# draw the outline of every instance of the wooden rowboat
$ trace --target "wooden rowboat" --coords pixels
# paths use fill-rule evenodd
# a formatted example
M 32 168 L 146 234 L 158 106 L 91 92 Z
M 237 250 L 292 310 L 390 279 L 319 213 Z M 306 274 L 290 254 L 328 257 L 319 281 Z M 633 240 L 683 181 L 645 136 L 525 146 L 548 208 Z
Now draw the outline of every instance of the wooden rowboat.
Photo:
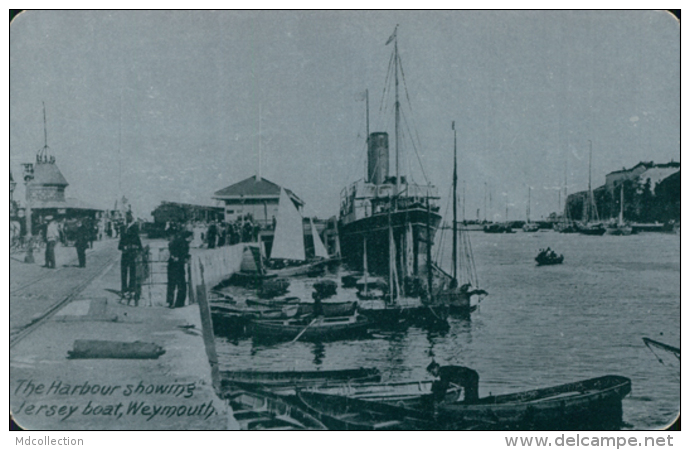
M 234 417 L 240 425 L 240 430 L 327 430 L 324 424 L 314 417 L 301 409 L 288 403 L 274 394 L 267 392 L 236 392 L 229 400 L 232 407 Z
M 348 301 L 344 302 L 321 302 L 323 315 L 327 317 L 336 317 L 351 316 L 355 311 L 357 306 L 355 301 Z M 297 315 L 312 315 L 314 312 L 314 303 L 300 303 Z
M 370 324 L 366 317 L 354 315 L 347 317 L 322 317 L 315 319 L 310 318 L 286 320 L 254 320 L 251 324 L 254 337 L 262 339 L 283 340 L 290 340 L 299 337 L 303 340 L 320 341 L 354 337 L 366 334 Z
M 622 399 L 631 391 L 631 380 L 625 377 L 613 375 L 599 377 L 552 387 L 502 395 L 484 397 L 472 402 L 457 402 L 438 406 L 438 421 L 445 429 L 467 429 L 470 423 L 474 429 L 508 430 L 517 429 L 536 429 L 540 430 L 555 429 L 617 429 L 622 423 Z
M 254 307 L 275 308 L 279 308 L 286 305 L 299 303 L 300 299 L 297 297 L 289 297 L 281 299 L 246 299 L 246 305 Z
M 372 382 L 380 381 L 381 377 L 379 370 L 375 368 L 360 368 L 356 369 L 326 370 L 304 371 L 221 371 L 221 382 L 223 387 L 239 383 L 257 386 L 263 389 L 274 389 L 302 387 L 329 383 L 348 382 L 355 380 L 364 380 Z
M 433 429 L 434 423 L 434 415 L 430 412 L 402 407 L 386 403 L 370 401 L 336 395 L 325 394 L 300 390 L 297 394 L 300 401 L 308 411 L 332 430 L 422 430 Z
M 315 392 L 323 394 L 337 395 L 371 401 L 388 403 L 409 408 L 424 408 L 428 403 L 427 397 L 431 394 L 432 381 L 412 381 L 414 382 L 362 383 L 352 384 L 352 383 L 332 385 L 317 386 L 305 389 L 306 392 Z M 458 400 L 461 390 L 459 386 L 453 386 L 446 392 L 445 402 L 452 403 Z

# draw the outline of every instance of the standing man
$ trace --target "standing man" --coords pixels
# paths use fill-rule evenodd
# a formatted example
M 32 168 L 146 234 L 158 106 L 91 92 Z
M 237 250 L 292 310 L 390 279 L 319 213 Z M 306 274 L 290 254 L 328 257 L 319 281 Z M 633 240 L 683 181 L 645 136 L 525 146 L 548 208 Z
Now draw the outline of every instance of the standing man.
M 48 222 L 46 229 L 45 240 L 46 238 L 45 263 L 44 267 L 49 268 L 56 268 L 55 255 L 55 248 L 60 237 L 59 227 L 57 223 L 52 216 L 47 216 L 46 219 Z
M 79 264 L 79 268 L 86 268 L 86 250 L 89 245 L 89 233 L 87 228 L 82 221 L 79 221 L 76 233 L 75 245 L 77 252 Z
M 189 251 L 190 243 L 194 233 L 187 231 L 182 231 L 176 235 L 169 244 L 169 250 L 170 256 L 168 262 L 167 272 L 168 280 L 166 301 L 170 308 L 178 308 L 184 306 L 186 298 L 186 264 L 190 257 Z M 175 293 L 177 289 L 177 294 L 176 301 L 174 301 Z
M 132 213 L 128 211 L 126 214 L 126 222 L 120 234 L 120 239 L 118 249 L 122 251 L 121 266 L 121 287 L 122 297 L 128 300 L 128 304 L 133 297 L 135 300 L 135 304 L 138 304 L 136 280 L 136 259 L 137 255 L 142 249 L 142 244 L 139 235 L 139 230 L 137 225 L 134 221 Z
M 216 241 L 218 233 L 218 230 L 215 221 L 211 221 L 210 225 L 208 226 L 207 233 L 207 238 L 208 248 L 213 250 L 216 246 Z

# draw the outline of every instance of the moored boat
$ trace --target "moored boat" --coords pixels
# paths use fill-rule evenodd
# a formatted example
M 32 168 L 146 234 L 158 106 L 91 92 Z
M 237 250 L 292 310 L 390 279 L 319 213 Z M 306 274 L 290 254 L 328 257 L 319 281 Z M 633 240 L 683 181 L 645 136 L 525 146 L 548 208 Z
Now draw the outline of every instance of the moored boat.
M 329 429 L 336 430 L 422 430 L 433 429 L 434 423 L 434 417 L 432 412 L 402 407 L 380 402 L 368 401 L 349 397 L 299 390 L 297 394 L 300 401 L 305 406 L 307 410 L 325 424 Z
M 631 379 L 613 374 L 601 377 L 545 388 L 509 394 L 484 397 L 472 402 L 458 402 L 450 404 L 442 404 L 438 406 L 438 419 L 445 429 L 466 429 L 468 423 L 472 423 L 474 429 L 479 428 L 495 430 L 528 429 L 565 429 L 569 430 L 582 429 L 616 429 L 622 425 L 622 400 L 631 390 Z
M 280 299 L 246 299 L 245 301 L 248 306 L 256 307 L 273 308 L 280 308 L 280 307 L 292 304 L 298 304 L 301 300 L 297 297 L 288 297 Z
M 308 413 L 297 407 L 288 403 L 279 397 L 268 392 L 252 392 L 242 391 L 234 393 L 228 400 L 232 407 L 234 419 L 239 423 L 241 430 L 326 430 L 325 425 Z
M 431 388 L 434 381 L 426 380 L 422 381 L 376 383 L 360 383 L 354 384 L 350 383 L 334 385 L 317 386 L 305 389 L 305 391 L 324 394 L 337 395 L 365 400 L 389 403 L 410 408 L 420 408 L 424 407 L 425 398 L 431 394 Z M 461 388 L 454 386 L 446 391 L 446 396 L 444 401 L 449 403 L 457 401 L 461 392 Z
M 331 383 L 345 382 L 349 383 L 357 380 L 373 382 L 378 382 L 381 378 L 380 370 L 373 368 L 358 368 L 356 369 L 324 370 L 300 371 L 293 370 L 283 371 L 221 371 L 221 385 L 224 389 L 236 383 L 242 383 L 257 386 L 264 389 L 278 389 L 289 388 L 293 389 L 301 387 Z
M 399 84 L 405 85 L 405 78 L 401 76 L 402 67 L 398 52 L 397 29 L 387 42 L 393 45 L 390 74 L 387 80 L 395 98 L 392 106 L 395 114 L 392 153 L 389 158 L 389 132 L 369 132 L 369 114 L 368 89 L 366 94 L 367 114 L 367 170 L 366 179 L 357 181 L 342 190 L 339 217 L 339 233 L 342 255 L 352 270 L 362 271 L 363 252 L 368 253 L 369 269 L 373 274 L 386 275 L 391 270 L 390 261 L 394 261 L 401 278 L 419 275 L 427 246 L 434 242 L 427 240 L 425 229 L 429 216 L 433 235 L 441 220 L 437 203 L 440 198 L 436 187 L 429 183 L 419 184 L 412 181 L 411 173 L 403 174 L 401 162 L 406 159 L 400 154 L 403 149 L 401 121 L 403 112 Z M 394 258 L 389 258 L 388 252 L 394 242 L 398 250 Z
M 335 302 L 323 301 L 321 305 L 322 312 L 325 317 L 336 317 L 351 316 L 355 311 L 357 307 L 357 302 L 351 301 Z M 307 303 L 303 302 L 298 305 L 298 315 L 313 315 L 314 311 L 315 303 Z
M 355 315 L 346 317 L 323 317 L 286 320 L 256 320 L 251 322 L 251 327 L 254 337 L 261 339 L 274 340 L 289 340 L 299 338 L 303 340 L 321 341 L 355 337 L 365 335 L 371 323 L 365 316 Z
M 297 207 L 285 190 L 281 188 L 278 215 L 274 239 L 268 263 L 267 274 L 283 277 L 306 275 L 311 274 L 318 270 L 325 268 L 329 261 L 328 253 L 311 218 L 309 220 L 308 233 L 305 235 L 305 221 Z M 310 236 L 312 241 L 313 255 L 307 253 L 307 245 L 306 241 Z

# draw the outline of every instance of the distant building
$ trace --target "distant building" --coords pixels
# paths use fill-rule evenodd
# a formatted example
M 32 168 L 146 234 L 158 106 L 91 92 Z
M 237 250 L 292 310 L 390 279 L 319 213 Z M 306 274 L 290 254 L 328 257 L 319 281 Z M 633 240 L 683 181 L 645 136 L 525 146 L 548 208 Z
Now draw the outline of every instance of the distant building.
M 630 169 L 624 169 L 612 172 L 606 175 L 606 184 L 593 190 L 600 218 L 605 219 L 615 218 L 620 212 L 620 186 L 624 183 L 632 188 L 625 188 L 625 210 L 626 218 L 635 221 L 661 221 L 678 220 L 680 216 L 680 163 L 672 161 L 668 163 L 658 164 L 651 161 L 639 163 Z M 570 194 L 566 201 L 566 207 L 570 217 L 577 220 L 582 218 L 582 207 L 587 196 L 587 191 Z M 645 186 L 649 181 L 649 189 L 645 193 Z
M 56 164 L 54 157 L 39 153 L 36 158 L 36 162 L 33 166 L 33 179 L 28 183 L 26 195 L 28 200 L 31 204 L 33 225 L 39 223 L 47 216 L 52 216 L 57 219 L 83 219 L 87 218 L 95 220 L 99 215 L 101 210 L 75 198 L 65 198 L 65 188 L 69 185 Z
M 606 175 L 606 182 L 605 186 L 607 192 L 612 193 L 616 187 L 625 181 L 639 179 L 643 185 L 648 178 L 652 180 L 652 186 L 663 179 L 680 170 L 680 162 L 671 162 L 664 164 L 656 164 L 652 161 L 647 162 L 641 162 L 630 169 L 625 169 L 614 171 Z M 642 175 L 649 172 L 647 176 Z
M 224 216 L 226 222 L 233 222 L 241 218 L 251 217 L 253 221 L 258 222 L 262 227 L 271 226 L 274 218 L 278 217 L 278 207 L 280 196 L 281 186 L 257 175 L 249 178 L 215 192 L 213 198 L 224 202 Z M 305 204 L 299 197 L 286 187 L 285 191 L 300 212 Z

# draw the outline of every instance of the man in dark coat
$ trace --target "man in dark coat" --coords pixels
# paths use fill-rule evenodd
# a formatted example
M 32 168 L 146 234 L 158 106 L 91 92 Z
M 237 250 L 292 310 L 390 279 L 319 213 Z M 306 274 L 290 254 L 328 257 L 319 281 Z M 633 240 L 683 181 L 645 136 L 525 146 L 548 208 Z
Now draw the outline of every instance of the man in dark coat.
M 478 390 L 479 376 L 477 372 L 472 369 L 461 366 L 441 366 L 433 360 L 426 370 L 432 375 L 437 378 L 432 385 L 432 396 L 435 402 L 442 402 L 451 383 L 462 387 L 464 391 L 464 402 L 470 402 L 478 400 Z
M 212 249 L 216 247 L 216 241 L 218 233 L 218 231 L 217 226 L 215 222 L 211 222 L 209 226 L 208 225 L 207 235 L 207 239 L 208 249 Z
M 75 241 L 75 245 L 77 252 L 79 264 L 80 268 L 86 268 L 86 250 L 89 245 L 89 231 L 86 227 L 83 222 L 79 221 L 76 232 Z
M 136 260 L 138 253 L 143 249 L 139 234 L 139 230 L 131 212 L 126 212 L 126 223 L 122 228 L 118 249 L 122 251 L 121 266 L 121 288 L 122 296 L 128 300 L 128 304 L 131 299 L 135 298 L 135 304 L 138 304 L 138 290 L 136 278 Z
M 169 250 L 170 256 L 168 261 L 167 274 L 168 278 L 167 293 L 166 297 L 168 306 L 171 308 L 183 307 L 185 303 L 187 286 L 186 281 L 186 262 L 190 259 L 189 248 L 189 244 L 193 237 L 192 233 L 187 231 L 183 231 L 176 236 L 169 244 Z M 177 296 L 175 301 L 175 290 L 177 290 Z

